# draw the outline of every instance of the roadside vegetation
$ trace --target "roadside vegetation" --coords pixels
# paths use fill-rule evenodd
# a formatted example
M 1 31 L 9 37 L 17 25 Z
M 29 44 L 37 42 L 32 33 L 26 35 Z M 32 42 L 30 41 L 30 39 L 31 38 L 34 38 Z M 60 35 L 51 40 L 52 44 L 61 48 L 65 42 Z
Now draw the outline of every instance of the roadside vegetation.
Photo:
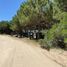
M 15 16 L 12 17 L 12 20 L 8 21 L 1 21 L 0 24 L 0 33 L 3 34 L 3 33 L 13 35 L 17 35 L 15 36 L 19 37 L 17 36 L 22 37 L 24 36 L 25 37 L 34 38 L 38 40 L 38 38 L 42 48 L 45 48 L 49 50 L 49 49 L 53 47 L 58 48 L 67 49 L 67 0 L 27 0 L 27 1 L 21 4 L 20 7 L 17 12 Z

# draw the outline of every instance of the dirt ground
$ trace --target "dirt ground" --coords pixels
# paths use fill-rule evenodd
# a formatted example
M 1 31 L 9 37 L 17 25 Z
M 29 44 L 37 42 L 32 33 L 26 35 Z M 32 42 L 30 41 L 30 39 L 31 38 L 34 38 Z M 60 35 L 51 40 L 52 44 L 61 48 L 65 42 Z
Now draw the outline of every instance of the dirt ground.
M 52 50 L 49 52 L 40 48 L 38 45 L 39 44 L 31 40 L 25 38 L 21 39 L 16 38 L 4 35 L 0 35 L 0 67 L 67 67 L 66 63 L 67 65 L 67 52 L 63 52 L 65 51 L 59 53 L 59 51 L 53 50 Z M 59 60 L 61 61 L 58 61 Z

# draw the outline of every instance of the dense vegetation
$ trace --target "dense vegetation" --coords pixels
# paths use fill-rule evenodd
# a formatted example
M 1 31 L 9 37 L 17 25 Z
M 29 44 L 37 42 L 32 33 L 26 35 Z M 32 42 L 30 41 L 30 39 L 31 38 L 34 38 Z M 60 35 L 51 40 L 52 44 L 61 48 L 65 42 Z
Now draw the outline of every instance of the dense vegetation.
M 8 22 L 9 21 L 1 21 L 0 26 L 0 33 L 12 34 L 12 33 L 20 35 L 20 38 L 22 35 L 24 34 L 22 34 L 25 29 L 25 31 L 28 30 L 37 30 L 41 31 L 44 36 L 44 39 L 39 40 L 43 46 L 44 47 L 49 47 L 47 48 L 54 47 L 58 47 L 65 48 L 66 50 L 67 46 L 67 0 L 27 0 L 27 1 L 21 4 L 20 7 L 17 12 L 15 16 L 11 18 L 13 19 Z
M 1 21 L 0 24 L 0 34 L 5 34 L 3 33 L 7 34 L 9 34 L 13 31 L 10 29 L 10 23 L 7 21 Z

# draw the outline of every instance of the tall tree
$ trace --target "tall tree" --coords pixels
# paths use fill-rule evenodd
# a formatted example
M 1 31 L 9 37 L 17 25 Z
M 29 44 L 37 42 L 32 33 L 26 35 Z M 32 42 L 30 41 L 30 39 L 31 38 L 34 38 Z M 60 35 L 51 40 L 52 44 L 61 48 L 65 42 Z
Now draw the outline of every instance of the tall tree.
M 51 1 L 47 0 L 33 0 L 35 1 L 31 0 L 28 0 L 28 1 L 22 4 L 21 4 L 20 8 L 17 12 L 18 17 L 19 19 L 19 23 L 20 21 L 21 25 L 26 26 L 31 26 L 29 27 L 39 25 L 39 22 L 40 24 L 43 20 L 45 24 L 45 22 L 50 22 L 51 22 L 53 13 L 52 10 L 53 12 L 52 8 L 52 4 Z M 49 23 L 47 23 L 47 24 L 48 24 Z
M 22 33 L 22 27 L 18 19 L 17 15 L 16 15 L 12 18 L 11 23 L 12 21 L 11 28 L 12 30 L 19 35 L 23 34 Z

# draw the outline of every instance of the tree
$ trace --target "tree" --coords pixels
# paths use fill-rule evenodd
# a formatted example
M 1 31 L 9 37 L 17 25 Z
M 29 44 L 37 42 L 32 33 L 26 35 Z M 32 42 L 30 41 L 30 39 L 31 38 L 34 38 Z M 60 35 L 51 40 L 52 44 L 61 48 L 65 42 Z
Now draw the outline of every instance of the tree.
M 15 34 L 16 32 L 16 34 L 21 36 L 22 34 L 22 27 L 18 19 L 17 15 L 16 15 L 12 18 L 11 23 L 11 29 L 12 29 Z
M 1 21 L 0 24 L 0 33 L 4 34 L 2 33 L 9 34 L 10 34 L 12 30 L 10 28 L 10 22 L 6 21 Z
M 67 12 L 67 0 L 58 0 L 58 4 L 62 11 L 63 11 Z
M 43 40 L 41 40 L 41 41 L 43 45 L 41 46 L 45 47 L 49 47 L 47 48 L 54 47 L 60 47 L 64 49 L 67 49 L 67 30 L 66 32 L 67 26 L 67 13 L 64 6 L 67 5 L 67 3 L 66 5 L 67 1 L 65 0 L 53 0 L 53 19 L 59 20 L 60 22 L 55 24 L 48 30 L 44 30 L 42 31 L 45 36 Z M 66 2 L 66 3 L 65 4 L 65 2 Z M 54 20 L 54 22 L 55 22 L 55 21 Z
M 53 16 L 52 18 L 53 13 L 52 10 L 53 12 L 52 8 L 53 10 L 51 1 L 45 0 L 33 0 L 35 1 L 31 0 L 29 0 L 26 2 L 21 4 L 20 8 L 17 12 L 17 14 L 20 24 L 24 27 L 35 27 L 35 29 L 37 25 L 38 25 L 40 29 L 40 25 L 41 25 L 43 21 L 44 25 L 43 27 L 47 26 L 46 25 L 45 23 L 46 21 L 47 25 L 51 23 Z

